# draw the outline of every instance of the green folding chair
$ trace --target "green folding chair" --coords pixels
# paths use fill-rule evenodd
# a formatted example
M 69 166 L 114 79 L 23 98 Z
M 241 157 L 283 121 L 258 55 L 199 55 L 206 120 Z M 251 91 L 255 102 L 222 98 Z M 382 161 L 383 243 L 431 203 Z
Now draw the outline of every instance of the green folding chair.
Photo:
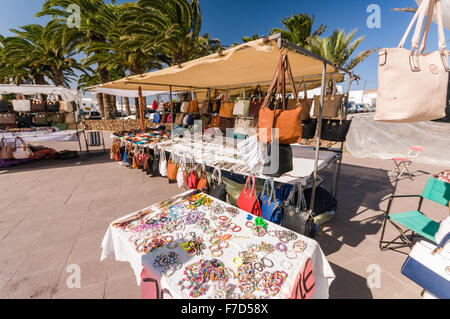
M 414 237 L 423 237 L 436 244 L 435 235 L 439 228 L 440 224 L 424 215 L 421 211 L 422 204 L 424 199 L 430 200 L 445 206 L 449 206 L 450 194 L 450 184 L 441 181 L 434 178 L 430 177 L 422 195 L 395 195 L 390 197 L 384 220 L 381 237 L 379 244 L 380 250 L 385 250 L 389 249 L 393 250 L 404 247 L 408 247 L 412 248 L 414 244 L 413 241 Z M 392 203 L 395 198 L 419 198 L 418 210 L 391 214 L 390 211 Z M 400 232 L 400 235 L 390 241 L 384 240 L 386 225 L 388 221 Z

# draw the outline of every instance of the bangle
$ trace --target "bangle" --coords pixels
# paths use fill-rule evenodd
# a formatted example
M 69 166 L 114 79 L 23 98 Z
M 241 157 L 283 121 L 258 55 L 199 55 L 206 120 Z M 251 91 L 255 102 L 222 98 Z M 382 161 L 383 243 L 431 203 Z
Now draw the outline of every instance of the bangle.
M 253 223 L 249 221 L 247 221 L 245 225 L 247 226 L 245 227 L 252 228 L 254 227 L 254 223 Z
M 274 266 L 274 262 L 266 257 L 263 257 L 261 260 L 261 261 L 265 267 L 272 268 Z M 265 261 L 266 261 L 266 260 L 270 262 L 270 263 L 268 266 Z
M 288 259 L 296 259 L 297 258 L 297 254 L 294 250 L 295 256 L 294 258 L 293 256 L 293 258 L 288 255 L 289 251 L 285 251 L 287 252 L 285 254 Z
M 171 250 L 172 250 L 178 247 L 178 242 L 174 241 L 171 241 L 173 242 L 169 242 L 167 245 L 167 248 Z
M 242 229 L 240 226 L 236 225 L 232 228 L 233 233 L 234 232 L 240 232 Z M 239 230 L 236 230 L 237 229 Z
M 223 221 L 227 221 L 230 219 L 226 216 L 222 215 L 223 216 L 219 216 L 219 219 Z
M 229 247 L 229 243 L 227 242 L 219 242 L 219 248 L 221 249 L 225 249 Z M 222 243 L 223 244 L 227 245 L 224 247 L 222 247 Z
M 220 250 L 211 250 L 211 255 L 214 257 L 221 257 L 223 255 L 223 251 L 219 249 Z M 220 253 L 219 252 L 221 253 L 217 255 L 216 253 Z
M 284 243 L 280 242 L 275 245 L 275 246 L 277 250 L 281 252 L 285 252 L 287 251 L 287 247 Z
M 293 265 L 292 264 L 289 260 L 285 259 L 283 259 L 282 263 L 281 261 L 281 266 L 286 269 L 289 270 L 291 269 Z M 288 263 L 288 267 L 284 264 Z
M 241 257 L 237 257 L 233 259 L 233 261 L 237 266 L 241 266 L 243 263 L 243 259 Z
M 260 272 L 262 272 L 263 271 L 265 267 L 263 263 L 259 262 L 257 262 L 253 264 L 253 268 Z M 258 265 L 259 267 L 259 268 L 257 267 Z
M 174 241 L 174 237 L 170 235 L 168 235 L 164 237 L 165 241 L 168 243 L 170 243 Z

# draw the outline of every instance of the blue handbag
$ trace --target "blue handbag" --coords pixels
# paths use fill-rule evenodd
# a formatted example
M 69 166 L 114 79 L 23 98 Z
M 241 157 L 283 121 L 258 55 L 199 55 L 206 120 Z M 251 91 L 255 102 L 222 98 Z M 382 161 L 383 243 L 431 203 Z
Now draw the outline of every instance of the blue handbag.
M 259 198 L 261 209 L 261 217 L 264 219 L 274 223 L 280 225 L 282 224 L 283 216 L 282 203 L 275 198 L 275 190 L 273 179 L 267 179 L 264 184 L 263 191 L 260 193 Z
M 154 123 L 160 123 L 161 119 L 161 115 L 158 113 L 154 113 L 153 122 Z

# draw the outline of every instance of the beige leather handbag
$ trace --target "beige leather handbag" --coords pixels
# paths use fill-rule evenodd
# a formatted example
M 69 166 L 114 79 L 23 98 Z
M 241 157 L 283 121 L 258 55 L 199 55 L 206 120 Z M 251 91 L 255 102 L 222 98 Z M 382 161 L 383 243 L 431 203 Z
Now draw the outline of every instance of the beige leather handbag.
M 375 120 L 389 122 L 413 122 L 433 120 L 445 117 L 445 111 L 449 72 L 448 61 L 448 52 L 446 48 L 441 8 L 441 0 L 423 0 L 398 47 L 379 50 L 378 86 L 377 101 Z M 439 51 L 424 54 L 426 42 L 434 11 L 436 15 L 438 24 Z M 403 47 L 413 26 L 417 20 L 416 28 L 412 40 L 412 47 L 409 51 Z M 428 15 L 424 30 L 422 40 L 419 42 L 425 15 Z
M 323 118 L 329 118 L 327 119 L 336 118 L 339 116 L 339 112 L 344 96 L 343 94 L 337 94 L 337 89 L 336 80 L 332 78 L 329 82 L 332 85 L 328 85 L 332 88 L 332 94 L 324 96 L 323 112 L 322 114 Z M 314 117 L 319 117 L 320 107 L 320 96 L 314 96 Z

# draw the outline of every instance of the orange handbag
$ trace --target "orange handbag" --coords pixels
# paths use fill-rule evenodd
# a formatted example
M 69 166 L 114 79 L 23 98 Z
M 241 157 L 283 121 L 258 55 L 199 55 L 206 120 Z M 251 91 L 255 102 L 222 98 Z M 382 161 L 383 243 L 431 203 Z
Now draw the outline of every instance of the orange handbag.
M 259 128 L 260 140 L 264 143 L 270 143 L 272 140 L 272 128 L 278 129 L 278 137 L 280 145 L 299 143 L 302 139 L 301 113 L 303 108 L 297 99 L 297 108 L 290 110 L 286 109 L 285 75 L 284 72 L 287 71 L 294 96 L 298 97 L 297 91 L 295 87 L 291 69 L 289 64 L 287 55 L 283 54 L 280 58 L 280 61 L 271 84 L 259 113 Z M 276 86 L 276 96 L 279 96 L 279 88 L 280 84 L 282 88 L 282 109 L 271 110 L 268 106 L 269 101 Z
M 222 103 L 220 107 L 219 114 L 220 117 L 225 118 L 233 118 L 234 105 L 235 103 L 229 100 L 229 92 L 227 92 L 225 99 Z
M 191 102 L 190 100 L 189 109 L 189 113 L 198 113 L 199 111 L 197 96 L 196 92 L 195 94 L 194 92 L 194 98 Z
M 199 112 L 202 114 L 208 114 L 210 109 L 210 90 L 208 90 L 204 101 L 202 103 L 200 107 Z
M 168 164 L 167 171 L 167 176 L 170 181 L 178 180 L 177 179 L 177 175 L 179 167 L 179 166 L 173 159 L 173 153 L 171 153 Z
M 204 164 L 203 163 L 201 170 L 201 172 L 199 180 L 197 184 L 197 189 L 202 191 L 206 193 L 208 193 L 208 190 L 209 186 L 206 172 L 206 168 Z

